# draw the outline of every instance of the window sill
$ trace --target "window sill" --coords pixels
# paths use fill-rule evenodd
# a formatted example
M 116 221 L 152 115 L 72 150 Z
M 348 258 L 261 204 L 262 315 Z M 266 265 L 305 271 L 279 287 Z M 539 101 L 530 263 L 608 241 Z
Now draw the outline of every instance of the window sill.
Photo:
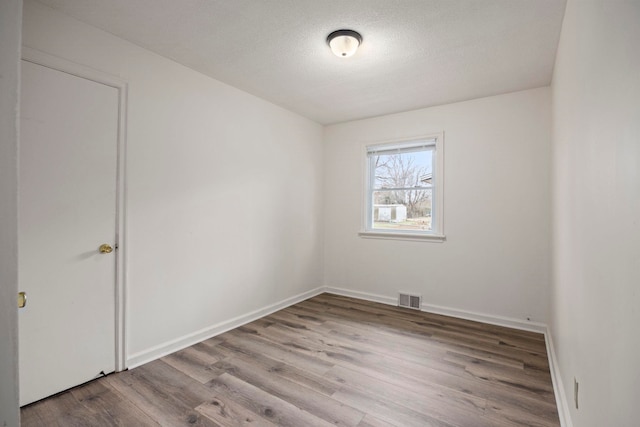
M 357 234 L 363 238 L 398 240 L 421 241 L 437 242 L 438 243 L 444 242 L 446 240 L 446 236 L 437 234 L 418 234 L 414 233 L 392 232 L 370 231 L 361 231 Z

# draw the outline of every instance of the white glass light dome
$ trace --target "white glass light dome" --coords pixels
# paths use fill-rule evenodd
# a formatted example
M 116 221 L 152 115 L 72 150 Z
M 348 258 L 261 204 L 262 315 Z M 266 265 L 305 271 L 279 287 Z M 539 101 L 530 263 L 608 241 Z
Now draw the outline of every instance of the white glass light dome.
M 335 55 L 341 57 L 349 57 L 354 55 L 362 41 L 362 38 L 360 34 L 351 30 L 339 30 L 331 33 L 327 38 L 327 42 Z

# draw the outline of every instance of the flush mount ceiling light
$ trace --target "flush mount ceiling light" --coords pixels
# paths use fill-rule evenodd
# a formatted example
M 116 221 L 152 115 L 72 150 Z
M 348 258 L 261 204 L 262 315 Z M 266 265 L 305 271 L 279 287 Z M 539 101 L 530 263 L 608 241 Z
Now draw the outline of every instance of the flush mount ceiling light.
M 328 35 L 327 42 L 334 54 L 340 57 L 350 57 L 355 53 L 362 41 L 362 38 L 360 34 L 352 30 L 343 29 L 335 31 Z

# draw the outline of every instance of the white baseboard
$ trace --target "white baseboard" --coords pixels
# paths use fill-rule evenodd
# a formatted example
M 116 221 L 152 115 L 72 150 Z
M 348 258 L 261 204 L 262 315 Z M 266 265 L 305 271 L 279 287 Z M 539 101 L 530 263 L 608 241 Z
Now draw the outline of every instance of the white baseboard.
M 342 288 L 329 287 L 324 287 L 324 292 L 348 297 L 380 303 L 397 306 L 397 298 L 390 297 L 369 293 L 357 291 L 350 290 Z
M 204 328 L 200 330 L 131 355 L 127 359 L 127 367 L 131 369 L 162 357 L 200 342 L 261 318 L 282 309 L 317 295 L 324 292 L 324 287 L 319 287 L 312 290 L 302 293 L 265 307 L 214 325 Z
M 561 427 L 574 427 L 570 417 L 568 402 L 562 380 L 550 330 L 548 328 L 545 332 L 545 338 L 550 369 L 558 413 L 561 425 Z
M 492 315 L 447 307 L 422 303 L 422 311 L 454 317 L 489 324 L 544 334 L 547 329 L 547 325 L 543 323 L 529 321 L 521 319 L 507 317 L 496 315 Z
M 422 304 L 421 310 L 427 312 L 480 322 L 517 329 L 541 333 L 545 333 L 547 329 L 546 324 L 518 319 L 486 314 L 463 310 L 428 304 Z M 391 305 L 397 306 L 397 297 L 392 297 L 341 288 L 330 287 L 326 287 L 324 292 L 345 296 Z

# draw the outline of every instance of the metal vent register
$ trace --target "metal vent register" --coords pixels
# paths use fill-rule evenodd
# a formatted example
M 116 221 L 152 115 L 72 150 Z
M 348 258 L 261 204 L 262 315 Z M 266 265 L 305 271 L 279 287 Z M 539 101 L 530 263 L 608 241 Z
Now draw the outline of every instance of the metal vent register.
M 420 310 L 422 297 L 418 295 L 415 295 L 403 293 L 399 293 L 398 306 L 413 309 Z

